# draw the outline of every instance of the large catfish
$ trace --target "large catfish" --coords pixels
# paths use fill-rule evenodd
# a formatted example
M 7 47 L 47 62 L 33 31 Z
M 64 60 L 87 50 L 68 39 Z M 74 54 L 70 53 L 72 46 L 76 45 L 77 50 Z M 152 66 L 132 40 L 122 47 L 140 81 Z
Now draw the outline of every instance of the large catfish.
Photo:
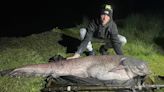
M 22 67 L 14 69 L 14 70 L 9 73 L 10 76 L 20 76 L 25 75 L 30 76 L 28 75 L 42 76 L 44 77 L 48 76 L 52 76 L 55 78 L 59 77 L 60 76 L 66 76 L 70 75 L 84 78 L 91 77 L 96 78 L 102 80 L 114 80 L 112 79 L 121 80 L 127 80 L 139 75 L 142 76 L 147 75 L 149 72 L 149 70 L 146 63 L 145 62 L 134 58 L 118 55 L 108 56 L 110 55 L 105 55 L 101 56 L 93 56 L 83 57 L 75 59 L 63 60 L 57 61 L 52 63 L 40 64 L 26 65 Z

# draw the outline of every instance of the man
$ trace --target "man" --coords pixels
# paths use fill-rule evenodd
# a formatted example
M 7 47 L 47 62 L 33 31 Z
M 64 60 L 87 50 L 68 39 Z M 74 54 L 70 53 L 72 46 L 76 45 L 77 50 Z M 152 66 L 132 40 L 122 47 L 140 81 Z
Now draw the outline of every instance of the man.
M 105 41 L 105 45 L 102 45 L 99 50 L 102 55 L 104 55 L 108 54 L 107 52 L 108 48 L 113 48 L 116 54 L 119 55 L 123 55 L 123 53 L 121 49 L 121 46 L 125 44 L 126 42 L 126 38 L 118 34 L 117 26 L 116 25 L 112 18 L 113 12 L 113 8 L 112 10 L 111 5 L 106 5 L 102 8 L 104 9 L 101 9 L 100 18 L 96 19 L 95 19 L 88 24 L 87 28 L 84 28 L 80 29 L 80 33 L 82 40 L 82 41 L 79 47 L 78 46 L 78 50 L 75 52 L 74 56 L 66 58 L 69 59 L 71 59 L 80 57 L 80 55 L 85 49 L 86 48 L 88 49 L 89 53 L 89 55 L 94 55 L 94 53 L 91 42 L 92 38 L 94 37 L 102 39 Z

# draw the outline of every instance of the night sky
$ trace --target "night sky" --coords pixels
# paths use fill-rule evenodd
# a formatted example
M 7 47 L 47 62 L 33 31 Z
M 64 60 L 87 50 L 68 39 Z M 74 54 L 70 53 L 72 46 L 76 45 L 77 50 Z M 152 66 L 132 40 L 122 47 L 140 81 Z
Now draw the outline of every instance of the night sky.
M 135 13 L 141 13 L 144 11 L 148 11 L 154 13 L 159 12 L 163 13 L 164 10 L 162 0 L 80 0 L 54 0 L 34 1 L 36 0 L 31 1 L 27 1 L 23 0 L 18 2 L 14 1 L 8 1 L 6 0 L 5 2 L 1 2 L 1 15 L 0 19 L 1 24 L 0 29 L 0 36 L 14 36 L 26 36 L 34 33 L 38 33 L 51 30 L 51 29 L 56 27 L 61 28 L 65 28 L 74 27 L 81 22 L 84 16 L 88 16 L 89 17 L 97 14 L 99 7 L 104 3 L 110 3 L 113 5 L 114 11 L 114 17 L 115 19 L 119 19 L 124 18 L 130 14 Z

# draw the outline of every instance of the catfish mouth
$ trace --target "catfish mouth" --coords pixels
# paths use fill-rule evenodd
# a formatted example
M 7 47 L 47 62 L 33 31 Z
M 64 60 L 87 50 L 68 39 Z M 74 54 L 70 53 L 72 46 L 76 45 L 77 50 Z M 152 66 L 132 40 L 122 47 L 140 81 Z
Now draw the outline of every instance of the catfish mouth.
M 140 62 L 131 58 L 122 58 L 120 64 L 122 64 L 125 68 L 126 71 L 130 71 L 134 74 L 141 76 L 144 76 L 150 74 L 150 70 L 148 68 L 148 64 L 147 66 L 146 62 Z

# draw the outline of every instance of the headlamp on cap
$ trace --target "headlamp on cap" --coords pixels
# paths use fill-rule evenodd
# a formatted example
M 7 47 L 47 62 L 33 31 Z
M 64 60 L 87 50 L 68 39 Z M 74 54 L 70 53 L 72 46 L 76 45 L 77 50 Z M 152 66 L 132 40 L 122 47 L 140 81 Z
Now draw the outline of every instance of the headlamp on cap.
M 105 10 L 104 9 L 103 14 L 109 15 L 109 11 Z

